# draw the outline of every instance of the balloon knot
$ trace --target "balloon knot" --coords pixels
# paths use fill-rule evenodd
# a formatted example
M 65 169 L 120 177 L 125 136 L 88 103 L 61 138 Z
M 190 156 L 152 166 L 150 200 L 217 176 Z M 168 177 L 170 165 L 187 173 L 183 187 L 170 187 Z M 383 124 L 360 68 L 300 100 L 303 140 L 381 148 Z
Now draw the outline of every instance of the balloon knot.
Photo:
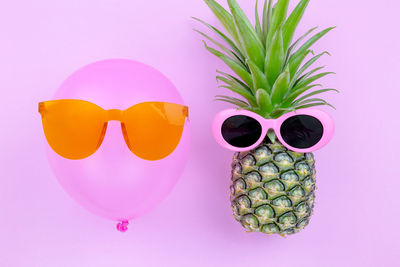
M 118 231 L 122 232 L 126 232 L 128 229 L 129 222 L 125 220 L 124 221 L 120 221 L 117 225 L 116 227 Z

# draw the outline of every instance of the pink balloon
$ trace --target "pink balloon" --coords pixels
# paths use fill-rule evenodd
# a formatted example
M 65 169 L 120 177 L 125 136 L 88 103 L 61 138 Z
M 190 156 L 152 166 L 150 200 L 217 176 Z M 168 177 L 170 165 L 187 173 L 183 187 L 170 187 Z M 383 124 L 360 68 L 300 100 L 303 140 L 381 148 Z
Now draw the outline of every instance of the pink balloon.
M 124 141 L 119 122 L 110 120 L 104 140 L 97 152 L 84 160 L 69 160 L 57 155 L 47 144 L 47 153 L 50 164 L 58 180 L 69 195 L 84 207 L 98 215 L 113 220 L 120 221 L 117 227 L 119 231 L 126 231 L 127 222 L 148 212 L 165 199 L 177 182 L 183 170 L 188 158 L 190 138 L 189 124 L 186 122 L 180 143 L 174 152 L 166 158 L 158 161 L 147 161 L 137 157 L 129 149 Z M 96 104 L 105 109 L 125 109 L 135 104 L 148 101 L 159 101 L 184 104 L 182 99 L 174 85 L 162 74 L 153 68 L 144 64 L 129 60 L 121 59 L 113 59 L 96 62 L 88 65 L 73 73 L 60 87 L 56 93 L 54 99 L 78 99 L 87 100 Z

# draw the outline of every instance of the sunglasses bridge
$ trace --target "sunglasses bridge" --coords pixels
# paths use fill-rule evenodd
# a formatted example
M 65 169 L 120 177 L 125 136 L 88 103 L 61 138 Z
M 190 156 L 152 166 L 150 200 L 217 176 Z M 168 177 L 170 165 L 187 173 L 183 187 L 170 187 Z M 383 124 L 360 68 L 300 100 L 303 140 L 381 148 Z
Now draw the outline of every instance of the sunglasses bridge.
M 123 116 L 123 111 L 118 109 L 109 109 L 111 110 L 106 110 L 107 114 L 107 121 L 122 121 L 123 117 L 122 114 Z
M 266 129 L 266 132 L 269 132 L 271 130 L 275 132 L 276 122 L 276 120 L 272 119 L 264 119 L 264 121 L 262 122 L 259 121 L 260 124 L 262 128 Z

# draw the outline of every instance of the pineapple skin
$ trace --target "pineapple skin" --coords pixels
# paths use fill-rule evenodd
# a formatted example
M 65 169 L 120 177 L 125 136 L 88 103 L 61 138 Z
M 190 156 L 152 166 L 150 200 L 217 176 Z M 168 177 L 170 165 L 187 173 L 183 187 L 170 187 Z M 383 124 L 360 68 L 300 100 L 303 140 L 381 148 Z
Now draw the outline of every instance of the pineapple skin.
M 289 150 L 277 141 L 271 143 L 268 139 L 251 151 L 234 153 L 231 176 L 230 197 L 234 217 L 245 228 L 251 232 L 261 232 L 267 234 L 279 234 L 283 236 L 297 233 L 308 225 L 314 206 L 316 183 L 315 159 L 312 153 L 297 153 Z

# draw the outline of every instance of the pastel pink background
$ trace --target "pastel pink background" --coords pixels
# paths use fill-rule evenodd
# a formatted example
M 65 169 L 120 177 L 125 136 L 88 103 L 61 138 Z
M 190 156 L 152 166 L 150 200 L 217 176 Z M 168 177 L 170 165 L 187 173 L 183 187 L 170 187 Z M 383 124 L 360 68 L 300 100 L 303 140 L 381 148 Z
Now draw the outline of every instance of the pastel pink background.
M 318 187 L 315 213 L 309 226 L 299 234 L 285 238 L 246 233 L 231 215 L 228 190 L 231 153 L 219 147 L 212 139 L 210 125 L 214 114 L 229 105 L 212 102 L 213 96 L 223 91 L 216 88 L 215 69 L 224 69 L 222 63 L 204 51 L 200 38 L 191 28 L 202 28 L 189 17 L 197 16 L 216 25 L 216 20 L 201 0 L 137 1 L 118 0 L 24 1 L 2 1 L 0 12 L 0 85 L 1 90 L 0 177 L 0 267 L 27 266 L 31 267 L 64 266 L 301 266 L 316 267 L 333 266 L 399 266 L 400 210 L 398 158 L 400 125 L 398 101 L 400 94 L 398 86 L 399 68 L 399 16 L 400 2 L 393 0 L 371 1 L 313 0 L 300 27 L 300 33 L 315 25 L 339 27 L 314 47 L 316 51 L 328 50 L 334 55 L 321 61 L 338 74 L 324 80 L 325 86 L 341 89 L 341 95 L 329 94 L 328 98 L 339 110 L 328 110 L 336 120 L 337 132 L 332 142 L 316 154 L 318 173 Z M 181 179 L 169 197 L 156 209 L 132 223 L 128 232 L 124 234 L 116 232 L 114 223 L 91 214 L 77 204 L 64 192 L 52 173 L 45 154 L 45 143 L 37 110 L 37 101 L 49 99 L 68 75 L 85 64 L 105 58 L 129 58 L 141 61 L 159 69 L 175 84 L 191 110 L 192 147 L 188 164 Z M 254 0 L 240 0 L 246 10 L 253 13 Z

